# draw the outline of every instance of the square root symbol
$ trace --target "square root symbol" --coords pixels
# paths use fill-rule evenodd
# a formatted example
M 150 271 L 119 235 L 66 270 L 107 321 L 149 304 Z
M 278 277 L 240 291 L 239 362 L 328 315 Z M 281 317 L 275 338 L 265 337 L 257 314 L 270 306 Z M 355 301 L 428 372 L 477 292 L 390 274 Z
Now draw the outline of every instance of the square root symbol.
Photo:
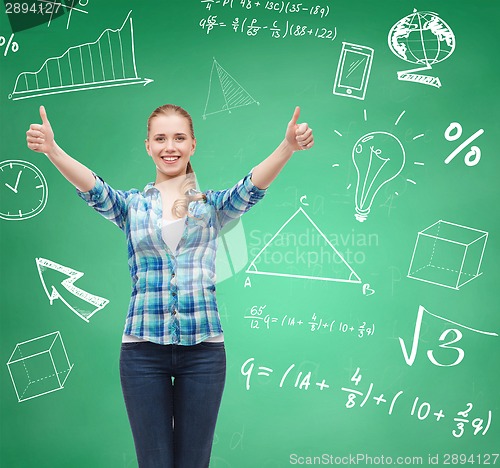
M 480 230 L 440 220 L 418 233 L 407 277 L 456 290 L 481 275 L 480 270 L 488 236 L 487 232 Z

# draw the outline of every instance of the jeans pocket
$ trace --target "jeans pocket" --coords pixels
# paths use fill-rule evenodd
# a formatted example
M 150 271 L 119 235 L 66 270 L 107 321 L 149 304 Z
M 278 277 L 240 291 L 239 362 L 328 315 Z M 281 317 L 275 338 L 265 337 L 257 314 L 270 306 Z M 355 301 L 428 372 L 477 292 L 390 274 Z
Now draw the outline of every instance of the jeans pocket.
M 121 344 L 121 348 L 122 350 L 126 350 L 136 348 L 141 345 L 148 343 L 146 340 L 146 342 L 142 341 L 139 341 L 135 342 L 122 342 Z
M 225 348 L 224 343 L 224 341 L 217 342 L 215 341 L 203 341 L 199 343 L 198 346 L 202 348 L 217 349 L 223 349 Z

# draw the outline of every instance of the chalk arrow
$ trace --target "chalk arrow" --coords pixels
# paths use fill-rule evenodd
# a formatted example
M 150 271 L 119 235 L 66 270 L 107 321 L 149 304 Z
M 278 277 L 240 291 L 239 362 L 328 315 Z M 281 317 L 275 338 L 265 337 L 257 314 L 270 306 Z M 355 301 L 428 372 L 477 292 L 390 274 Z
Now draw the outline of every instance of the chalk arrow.
M 88 323 L 90 318 L 97 312 L 105 307 L 109 302 L 109 300 L 89 293 L 75 286 L 74 283 L 85 274 L 83 273 L 43 258 L 36 258 L 36 263 L 38 271 L 43 287 L 52 306 L 54 300 L 59 299 L 71 310 L 81 318 Z M 64 299 L 55 286 L 45 281 L 43 272 L 47 269 L 53 270 L 67 276 L 59 285 L 65 288 L 68 292 L 92 306 L 84 310 L 72 306 L 68 301 Z

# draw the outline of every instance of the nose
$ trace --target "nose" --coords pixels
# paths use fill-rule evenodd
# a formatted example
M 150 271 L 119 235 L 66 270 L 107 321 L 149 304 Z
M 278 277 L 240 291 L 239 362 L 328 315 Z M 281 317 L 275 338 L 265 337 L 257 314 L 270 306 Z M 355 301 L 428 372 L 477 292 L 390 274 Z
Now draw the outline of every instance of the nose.
M 173 140 L 167 139 L 165 143 L 165 150 L 170 153 L 175 151 L 175 145 Z

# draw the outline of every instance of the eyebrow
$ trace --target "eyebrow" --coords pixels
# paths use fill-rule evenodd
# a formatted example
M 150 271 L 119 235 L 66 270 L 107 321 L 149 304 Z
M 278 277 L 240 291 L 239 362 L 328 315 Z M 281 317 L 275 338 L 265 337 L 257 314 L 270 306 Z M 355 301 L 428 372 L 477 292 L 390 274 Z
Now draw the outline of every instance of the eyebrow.
M 175 136 L 180 136 L 178 135 L 187 136 L 187 134 L 180 132 L 178 132 L 173 135 Z M 162 133 L 157 134 L 153 135 L 156 137 L 157 136 L 166 136 L 166 134 Z

